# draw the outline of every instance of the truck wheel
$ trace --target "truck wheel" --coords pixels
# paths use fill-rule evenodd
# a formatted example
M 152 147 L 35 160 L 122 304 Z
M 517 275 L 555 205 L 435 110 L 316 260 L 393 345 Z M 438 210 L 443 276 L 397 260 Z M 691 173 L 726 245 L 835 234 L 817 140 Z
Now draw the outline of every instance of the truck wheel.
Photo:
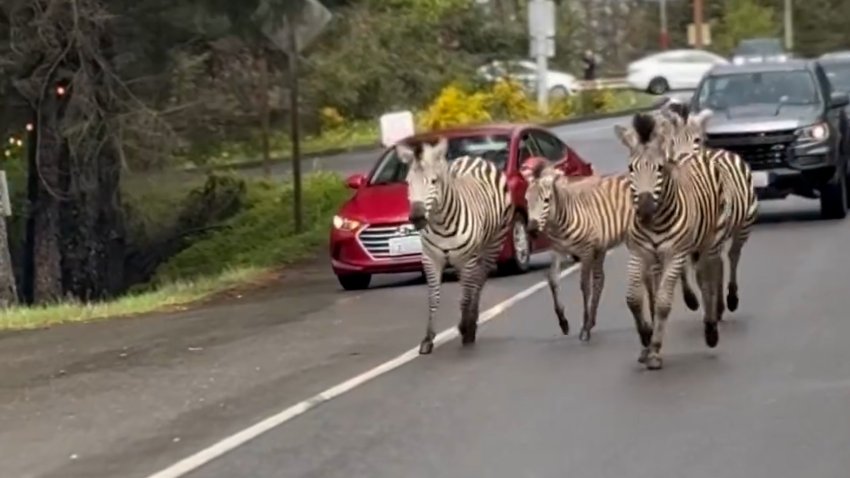
M 338 275 L 337 278 L 341 286 L 346 290 L 352 291 L 355 290 L 363 290 L 369 287 L 371 280 L 371 274 L 361 274 L 352 274 Z
M 847 198 L 848 193 L 847 188 L 847 175 L 838 173 L 837 178 L 828 182 L 820 191 L 821 215 L 824 219 L 844 219 L 847 214 L 848 205 Z
M 512 247 L 512 253 L 511 258 L 499 267 L 503 273 L 510 274 L 522 274 L 528 271 L 530 267 L 531 243 L 526 227 L 526 223 L 524 218 L 521 214 L 517 214 L 514 219 L 510 232 L 510 239 Z
M 661 77 L 657 77 L 652 79 L 648 87 L 648 92 L 652 94 L 659 95 L 666 93 L 669 89 L 669 85 L 665 78 Z

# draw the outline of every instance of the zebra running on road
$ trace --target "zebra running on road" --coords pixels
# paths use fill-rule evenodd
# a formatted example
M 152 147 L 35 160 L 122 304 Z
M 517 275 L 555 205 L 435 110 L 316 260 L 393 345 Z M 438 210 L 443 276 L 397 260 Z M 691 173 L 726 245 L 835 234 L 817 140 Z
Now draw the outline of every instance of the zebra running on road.
M 623 243 L 627 230 L 633 219 L 628 179 L 625 174 L 570 180 L 558 169 L 540 161 L 533 164 L 526 163 L 521 171 L 527 182 L 526 198 L 529 216 L 528 230 L 533 236 L 542 231 L 550 239 L 552 247 L 552 260 L 547 277 L 559 325 L 564 335 L 569 334 L 569 326 L 559 294 L 558 274 L 560 270 L 562 255 L 576 256 L 581 265 L 581 289 L 584 307 L 583 324 L 579 339 L 587 342 L 596 323 L 598 306 L 605 280 L 604 263 L 607 251 Z
M 490 272 L 495 268 L 497 258 L 509 230 L 515 208 L 512 202 L 506 176 L 495 164 L 482 158 L 465 156 L 454 160 L 450 165 L 446 157 L 448 145 L 444 137 L 434 145 L 424 144 L 414 150 L 402 144 L 396 146 L 398 158 L 409 167 L 406 179 L 410 206 L 409 220 L 420 233 L 423 252 L 422 260 L 428 287 L 429 310 L 426 334 L 420 345 L 420 354 L 430 354 L 433 349 L 434 330 L 433 323 L 439 304 L 443 272 L 448 264 L 457 270 L 462 291 L 461 306 L 461 318 L 458 328 L 464 345 L 475 343 L 481 292 Z
M 739 155 L 728 150 L 705 147 L 703 130 L 689 127 L 688 120 L 691 114 L 686 104 L 675 109 L 669 108 L 668 117 L 672 113 L 671 121 L 675 130 L 670 144 L 674 152 L 693 152 L 705 160 L 715 163 L 719 171 L 724 193 L 724 221 L 725 227 L 723 240 L 731 242 L 727 254 L 730 272 L 726 301 L 726 306 L 731 312 L 737 310 L 739 303 L 739 287 L 737 279 L 737 271 L 743 247 L 748 242 L 752 228 L 757 219 L 759 204 L 753 182 L 751 168 Z M 697 310 L 699 304 L 696 302 L 687 304 L 691 310 Z M 722 319 L 724 302 L 720 300 L 720 318 Z
M 705 306 L 704 333 L 706 345 L 713 348 L 718 344 L 717 313 L 717 296 L 722 293 L 722 277 L 718 277 L 718 262 L 722 265 L 722 186 L 719 172 L 713 162 L 700 160 L 695 152 L 684 152 L 671 157 L 668 141 L 672 134 L 669 125 L 657 122 L 650 114 L 635 114 L 631 131 L 620 125 L 614 126 L 615 134 L 629 151 L 629 183 L 636 215 L 625 243 L 630 252 L 627 304 L 634 318 L 643 348 L 639 360 L 652 370 L 661 369 L 663 361 L 660 352 L 675 288 L 688 259 L 695 261 L 698 282 Z M 648 292 L 650 307 L 654 312 L 651 326 L 646 321 L 643 309 L 643 290 Z M 711 111 L 689 118 L 688 127 L 701 128 Z

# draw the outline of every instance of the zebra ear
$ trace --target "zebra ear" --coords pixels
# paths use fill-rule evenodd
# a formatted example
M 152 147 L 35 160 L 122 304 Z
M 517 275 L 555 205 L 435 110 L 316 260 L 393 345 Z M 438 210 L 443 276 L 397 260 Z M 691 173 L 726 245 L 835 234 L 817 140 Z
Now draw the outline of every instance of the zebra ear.
M 395 146 L 396 153 L 403 164 L 410 164 L 416 160 L 416 156 L 414 151 L 406 145 L 400 143 Z
M 625 127 L 621 125 L 615 125 L 614 130 L 615 134 L 621 143 L 630 151 L 634 151 L 637 147 L 639 142 L 637 135 L 635 131 L 629 128 Z
M 707 121 L 712 117 L 714 113 L 711 109 L 704 109 L 697 114 L 690 117 L 689 119 L 689 123 L 700 129 L 698 130 L 703 130 Z
M 432 159 L 445 159 L 447 154 L 448 146 L 448 142 L 446 137 L 440 137 L 436 145 L 432 146 Z

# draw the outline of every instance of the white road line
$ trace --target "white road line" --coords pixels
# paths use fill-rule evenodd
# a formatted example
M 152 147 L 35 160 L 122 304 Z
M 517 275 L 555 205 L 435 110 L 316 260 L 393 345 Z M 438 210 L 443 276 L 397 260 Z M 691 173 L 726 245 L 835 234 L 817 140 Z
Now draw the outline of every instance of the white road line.
M 166 468 L 147 477 L 148 478 L 179 478 L 195 470 L 257 437 L 330 400 L 346 393 L 419 357 L 418 346 L 376 367 L 311 397 L 226 438 Z M 495 305 L 479 315 L 479 324 L 484 324 L 531 295 L 547 286 L 547 281 L 543 280 Z M 438 333 L 434 341 L 435 349 L 458 336 L 456 326 Z M 575 264 L 560 272 L 559 281 L 579 269 L 580 264 Z

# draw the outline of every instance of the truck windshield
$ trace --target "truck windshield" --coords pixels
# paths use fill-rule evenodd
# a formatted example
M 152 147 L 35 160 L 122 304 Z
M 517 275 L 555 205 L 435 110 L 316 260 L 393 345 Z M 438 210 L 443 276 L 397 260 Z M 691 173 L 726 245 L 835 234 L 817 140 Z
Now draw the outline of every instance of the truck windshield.
M 448 150 L 447 157 L 449 161 L 464 156 L 479 156 L 493 162 L 503 169 L 506 164 L 509 156 L 510 135 L 503 134 L 487 135 L 477 134 L 468 136 L 450 138 L 448 142 Z M 396 183 L 405 181 L 407 173 L 407 166 L 401 162 L 394 148 L 387 151 L 371 179 L 371 185 Z
M 734 54 L 742 56 L 765 55 L 771 55 L 782 54 L 783 52 L 782 44 L 779 40 L 771 39 L 759 39 L 757 40 L 745 40 L 741 42 L 736 49 Z
M 698 95 L 698 105 L 699 109 L 707 108 L 721 110 L 741 106 L 757 104 L 773 104 L 818 105 L 820 100 L 812 75 L 806 70 L 737 73 L 707 77 L 701 86 Z

